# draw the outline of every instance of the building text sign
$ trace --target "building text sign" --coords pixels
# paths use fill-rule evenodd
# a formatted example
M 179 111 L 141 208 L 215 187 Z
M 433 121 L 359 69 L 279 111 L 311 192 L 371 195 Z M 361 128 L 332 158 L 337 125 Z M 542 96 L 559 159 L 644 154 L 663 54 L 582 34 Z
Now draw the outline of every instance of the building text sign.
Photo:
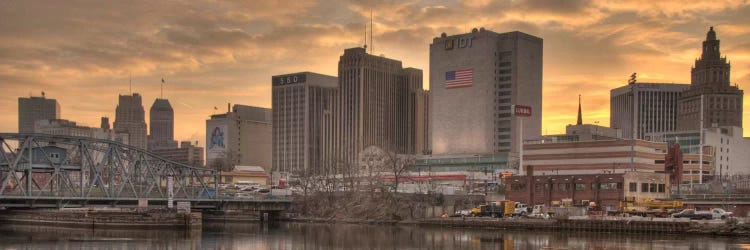
M 306 75 L 304 74 L 293 74 L 291 75 L 273 76 L 272 78 L 273 86 L 278 86 L 302 83 L 306 82 Z
M 514 105 L 514 115 L 517 116 L 524 117 L 528 117 L 532 115 L 532 109 L 530 106 L 518 105 Z
M 455 48 L 468 48 L 472 47 L 472 44 L 475 37 L 473 36 L 469 37 L 465 37 L 451 38 L 445 40 L 445 50 L 451 50 Z

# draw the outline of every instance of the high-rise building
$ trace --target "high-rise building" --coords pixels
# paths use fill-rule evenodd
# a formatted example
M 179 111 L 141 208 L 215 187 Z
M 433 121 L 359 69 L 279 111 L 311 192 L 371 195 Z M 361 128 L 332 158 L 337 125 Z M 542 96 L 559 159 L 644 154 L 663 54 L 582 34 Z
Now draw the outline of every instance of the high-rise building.
M 128 138 L 129 145 L 142 149 L 147 149 L 147 139 L 145 117 L 145 113 L 142 104 L 142 98 L 138 93 L 134 93 L 131 95 L 120 95 L 118 105 L 116 109 L 116 115 L 113 127 L 116 133 L 126 133 Z
M 212 115 L 210 120 L 206 120 L 206 167 L 224 171 L 231 171 L 235 165 L 260 166 L 268 172 L 272 164 L 272 109 L 240 105 L 235 105 L 227 113 L 223 114 Z
M 44 94 L 40 97 L 30 97 L 26 98 L 22 97 L 18 97 L 18 133 L 34 133 L 34 123 L 39 120 L 60 119 L 60 106 L 55 99 L 46 99 Z
M 150 121 L 149 126 L 150 132 L 148 138 L 148 150 L 163 149 L 172 149 L 177 148 L 177 143 L 174 139 L 174 112 L 168 100 L 166 99 L 157 98 L 150 109 Z
M 616 129 L 621 129 L 623 138 L 647 139 L 645 134 L 676 131 L 678 128 L 678 102 L 681 93 L 689 88 L 689 84 L 647 83 L 640 83 L 636 82 L 628 85 L 610 90 L 610 127 Z
M 302 72 L 291 74 L 272 76 L 273 148 L 273 172 L 296 173 L 309 170 L 313 174 L 322 174 L 323 147 L 331 141 L 329 137 L 332 131 L 324 129 L 332 127 L 324 125 L 331 123 L 331 107 L 338 84 L 336 77 L 308 72 Z
M 524 139 L 541 136 L 542 112 L 542 81 L 543 39 L 517 31 L 505 33 L 497 33 L 481 28 L 468 33 L 448 36 L 444 33 L 439 37 L 434 38 L 430 48 L 430 77 L 429 136 L 430 149 L 433 155 L 504 156 L 519 150 L 520 137 L 519 118 L 512 115 L 511 105 L 531 106 L 532 116 L 523 118 L 523 133 Z M 499 167 L 498 164 L 492 164 L 493 169 Z
M 416 117 L 419 99 L 427 96 L 421 92 L 422 78 L 422 71 L 414 68 L 402 68 L 402 62 L 384 57 L 368 54 L 364 48 L 351 48 L 345 50 L 339 61 L 338 74 L 339 90 L 332 111 L 333 121 L 331 125 L 331 143 L 326 145 L 324 162 L 350 164 L 355 163 L 357 155 L 367 147 L 374 146 L 378 147 L 385 151 L 399 154 L 412 153 L 423 153 L 416 149 L 416 139 L 413 135 L 419 126 Z
M 110 127 L 109 118 L 107 117 L 101 117 L 101 123 L 100 128 L 105 129 L 110 129 Z
M 720 43 L 712 26 L 707 33 L 703 46 L 701 57 L 695 60 L 695 65 L 691 70 L 691 84 L 689 90 L 683 92 L 679 100 L 679 106 L 678 129 L 683 130 L 698 130 L 699 128 L 733 126 L 742 127 L 743 93 L 736 85 L 730 85 L 730 65 L 725 57 L 721 57 Z M 703 109 L 703 118 L 701 114 L 701 105 Z M 703 126 L 699 125 L 702 118 Z

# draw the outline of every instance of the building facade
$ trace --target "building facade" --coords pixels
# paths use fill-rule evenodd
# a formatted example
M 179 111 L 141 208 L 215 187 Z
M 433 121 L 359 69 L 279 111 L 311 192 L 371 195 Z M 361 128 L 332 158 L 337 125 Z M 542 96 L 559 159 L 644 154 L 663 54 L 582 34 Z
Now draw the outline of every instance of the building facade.
M 625 138 L 646 139 L 645 135 L 649 133 L 667 132 L 676 131 L 678 128 L 678 102 L 681 93 L 689 88 L 689 84 L 647 83 L 635 83 L 610 90 L 610 127 L 622 130 L 622 136 Z
M 142 104 L 142 97 L 138 93 L 134 93 L 131 95 L 120 95 L 118 105 L 116 109 L 116 115 L 113 127 L 116 133 L 121 134 L 127 134 L 129 145 L 146 150 L 147 148 L 147 126 L 145 122 L 145 113 Z
M 496 33 L 483 28 L 470 33 L 447 36 L 444 32 L 440 37 L 434 38 L 430 48 L 430 96 L 428 129 L 429 133 L 429 147 L 433 155 L 458 155 L 475 154 L 483 156 L 500 155 L 518 151 L 520 143 L 518 118 L 512 115 L 511 106 L 515 104 L 530 106 L 532 110 L 532 116 L 523 118 L 523 138 L 537 137 L 541 135 L 542 99 L 542 77 L 543 39 L 520 32 Z
M 235 165 L 247 165 L 260 166 L 268 171 L 272 164 L 272 109 L 240 105 L 235 105 L 227 113 L 223 114 L 212 115 L 210 120 L 206 120 L 206 167 L 229 172 Z
M 34 123 L 34 133 L 40 133 L 52 135 L 72 136 L 92 138 L 94 139 L 111 140 L 126 143 L 121 137 L 125 137 L 125 135 L 117 136 L 114 131 L 109 129 L 81 126 L 77 125 L 76 122 L 60 119 L 52 119 L 48 120 L 39 120 Z
M 722 178 L 726 179 L 731 176 L 740 175 L 746 175 L 750 174 L 750 153 L 750 140 L 743 137 L 742 128 L 734 126 L 727 126 L 723 127 L 715 127 L 703 129 L 703 137 L 704 153 L 712 154 L 713 164 L 712 162 L 713 173 Z M 666 142 L 669 146 L 675 143 L 680 143 L 680 148 L 687 154 L 698 154 L 700 150 L 700 131 L 694 130 L 692 131 L 683 131 L 667 133 L 656 133 L 650 135 L 653 141 Z M 692 174 L 687 172 L 684 174 Z M 700 172 L 695 172 L 694 175 Z
M 417 149 L 417 134 L 424 133 L 416 130 L 423 127 L 418 116 L 419 100 L 428 96 L 422 92 L 422 71 L 414 68 L 403 68 L 400 61 L 368 54 L 364 48 L 351 48 L 345 50 L 339 61 L 338 74 L 338 90 L 331 110 L 332 118 L 331 123 L 325 125 L 330 133 L 330 143 L 326 145 L 323 161 L 336 164 L 355 164 L 358 153 L 370 146 L 376 146 L 386 151 L 402 154 L 407 153 L 422 153 L 424 149 Z
M 312 174 L 323 174 L 323 159 L 325 146 L 331 139 L 326 137 L 332 133 L 330 124 L 332 103 L 335 96 L 338 84 L 336 77 L 308 72 L 302 72 L 291 74 L 272 76 L 273 150 L 273 172 L 296 173 L 311 171 Z
M 198 147 L 197 141 L 195 145 L 188 141 L 182 141 L 179 148 L 162 148 L 149 150 L 159 156 L 166 158 L 166 159 L 194 167 L 204 167 L 204 150 L 202 147 Z
M 524 145 L 524 166 L 534 166 L 534 175 L 554 175 L 620 173 L 624 173 L 628 171 L 647 172 L 664 172 L 667 149 L 667 143 L 638 140 L 601 140 L 597 141 L 559 141 L 555 143 L 535 143 L 531 142 Z M 704 151 L 702 168 L 700 164 L 700 155 L 696 153 L 683 153 L 683 182 L 688 183 L 692 180 L 697 182 L 701 167 L 705 176 L 713 175 L 713 156 L 711 147 L 706 147 Z
M 668 176 L 662 173 L 628 171 L 623 173 L 597 174 L 573 174 L 547 175 L 543 176 L 535 175 L 515 176 L 507 177 L 505 188 L 506 199 L 533 205 L 559 206 L 564 204 L 568 206 L 588 206 L 592 202 L 603 207 L 607 207 L 607 210 L 618 210 L 621 201 L 625 201 L 626 197 L 634 200 L 651 199 L 664 199 L 668 198 L 671 190 Z
M 35 122 L 39 120 L 60 119 L 60 104 L 54 99 L 47 99 L 44 95 L 41 97 L 30 97 L 26 98 L 22 97 L 18 97 L 18 133 L 33 133 L 35 129 Z
M 149 115 L 150 119 L 149 125 L 148 148 L 149 150 L 162 149 L 173 149 L 177 148 L 177 143 L 174 139 L 174 112 L 168 100 L 166 99 L 157 98 L 151 107 Z
M 721 57 L 720 43 L 712 26 L 707 33 L 706 39 L 703 43 L 701 57 L 695 61 L 695 65 L 691 70 L 691 84 L 689 90 L 684 91 L 679 100 L 679 130 L 696 130 L 703 128 L 731 126 L 742 127 L 743 93 L 735 83 L 733 87 L 730 83 L 730 65 L 725 57 Z M 704 124 L 700 125 L 701 119 Z

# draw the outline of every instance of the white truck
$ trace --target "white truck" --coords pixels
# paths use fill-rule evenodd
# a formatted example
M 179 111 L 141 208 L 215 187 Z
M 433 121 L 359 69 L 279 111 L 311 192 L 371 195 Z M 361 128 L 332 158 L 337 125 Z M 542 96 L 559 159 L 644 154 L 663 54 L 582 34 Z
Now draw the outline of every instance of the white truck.
M 528 206 L 527 204 L 523 204 L 523 203 L 518 202 L 515 204 L 515 208 L 514 215 L 517 216 L 524 216 L 528 215 L 531 211 Z
M 714 219 L 725 219 L 729 218 L 733 216 L 733 214 L 732 212 L 728 212 L 720 208 L 712 208 L 711 211 L 713 218 Z

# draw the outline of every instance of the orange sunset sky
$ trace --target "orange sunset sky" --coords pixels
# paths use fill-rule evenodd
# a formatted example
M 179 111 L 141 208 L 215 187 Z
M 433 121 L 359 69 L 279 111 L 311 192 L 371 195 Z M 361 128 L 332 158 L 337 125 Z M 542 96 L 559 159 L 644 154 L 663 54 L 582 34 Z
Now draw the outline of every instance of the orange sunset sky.
M 427 0 L 423 1 L 225 1 L 203 0 L 179 1 L 30 1 L 0 0 L 0 132 L 17 132 L 17 98 L 46 92 L 47 97 L 57 99 L 61 106 L 61 117 L 89 126 L 98 126 L 100 116 L 107 116 L 113 121 L 118 94 L 129 94 L 128 80 L 132 73 L 132 90 L 143 95 L 146 113 L 158 95 L 161 78 L 165 78 L 164 97 L 169 99 L 175 111 L 175 139 L 205 142 L 205 121 L 217 106 L 223 113 L 228 103 L 271 107 L 271 75 L 307 71 L 336 75 L 338 59 L 345 48 L 362 46 L 365 23 L 369 23 L 370 9 L 374 14 L 374 52 L 402 61 L 404 66 L 423 69 L 427 89 L 429 65 L 429 43 L 441 33 L 455 34 L 468 32 L 476 26 L 500 32 L 517 30 L 544 38 L 543 106 L 543 134 L 563 133 L 565 124 L 575 123 L 578 93 L 583 97 L 584 123 L 609 124 L 609 90 L 625 84 L 631 73 L 638 72 L 640 82 L 662 82 L 689 83 L 691 65 L 700 54 L 701 44 L 710 25 L 716 28 L 723 55 L 732 63 L 730 82 L 750 91 L 750 3 L 746 1 L 611 1 L 589 0 L 558 1 L 530 0 L 486 1 L 478 0 L 456 1 Z M 750 101 L 745 100 L 745 125 L 749 120 Z

